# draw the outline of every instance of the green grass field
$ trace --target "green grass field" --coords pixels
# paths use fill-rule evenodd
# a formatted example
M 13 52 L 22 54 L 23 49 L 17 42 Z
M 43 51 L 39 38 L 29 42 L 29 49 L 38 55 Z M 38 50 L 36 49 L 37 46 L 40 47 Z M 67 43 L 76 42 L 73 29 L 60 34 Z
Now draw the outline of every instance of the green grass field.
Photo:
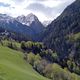
M 47 80 L 49 79 L 45 78 L 37 73 L 37 72 L 33 70 L 31 66 L 23 59 L 23 53 L 15 51 L 6 47 L 4 47 L 0 46 L 0 80 Z

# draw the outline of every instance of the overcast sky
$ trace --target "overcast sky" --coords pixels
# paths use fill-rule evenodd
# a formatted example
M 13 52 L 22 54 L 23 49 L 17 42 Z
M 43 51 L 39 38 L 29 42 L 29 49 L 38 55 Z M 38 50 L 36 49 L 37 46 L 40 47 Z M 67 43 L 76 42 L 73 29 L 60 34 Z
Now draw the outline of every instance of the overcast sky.
M 65 8 L 73 2 L 76 0 L 0 0 L 0 13 L 8 14 L 9 15 L 14 17 L 22 15 L 26 15 L 30 13 L 32 13 L 36 15 L 39 19 L 39 20 L 43 22 L 45 20 L 51 20 L 55 19 L 58 15 L 60 15 Z

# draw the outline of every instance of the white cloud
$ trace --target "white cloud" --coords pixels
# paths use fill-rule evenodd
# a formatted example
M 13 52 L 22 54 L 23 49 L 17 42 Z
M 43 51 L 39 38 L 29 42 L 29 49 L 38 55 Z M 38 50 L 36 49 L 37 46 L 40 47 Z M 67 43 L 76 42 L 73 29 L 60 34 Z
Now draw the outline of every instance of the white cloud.
M 54 19 L 55 18 L 63 11 L 66 6 L 70 4 L 74 1 L 76 0 L 0 0 L 0 2 L 7 4 L 11 4 L 10 5 L 9 7 L 2 7 L 1 5 L 0 9 L 0 13 L 5 13 L 15 17 L 21 15 L 26 15 L 30 13 L 34 13 L 37 17 L 38 15 L 39 20 L 42 21 L 50 19 Z M 33 10 L 25 9 L 27 7 L 31 4 L 35 4 L 34 3 L 42 4 L 43 5 L 45 10 L 41 11 L 37 10 Z M 50 12 L 49 16 L 47 12 L 48 11 Z M 45 12 L 46 9 L 46 14 Z
M 52 0 L 48 1 L 44 1 L 42 4 L 49 7 L 56 7 L 61 4 L 61 1 L 57 1 Z

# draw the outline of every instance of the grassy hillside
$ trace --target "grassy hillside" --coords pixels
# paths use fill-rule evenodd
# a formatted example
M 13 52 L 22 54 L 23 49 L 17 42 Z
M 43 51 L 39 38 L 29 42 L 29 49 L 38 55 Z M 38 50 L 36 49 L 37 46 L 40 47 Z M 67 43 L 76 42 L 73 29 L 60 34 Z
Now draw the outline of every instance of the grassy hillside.
M 40 75 L 32 69 L 32 68 L 28 63 L 23 60 L 23 54 L 20 52 L 15 51 L 5 47 L 0 46 L 0 80 L 49 80 Z

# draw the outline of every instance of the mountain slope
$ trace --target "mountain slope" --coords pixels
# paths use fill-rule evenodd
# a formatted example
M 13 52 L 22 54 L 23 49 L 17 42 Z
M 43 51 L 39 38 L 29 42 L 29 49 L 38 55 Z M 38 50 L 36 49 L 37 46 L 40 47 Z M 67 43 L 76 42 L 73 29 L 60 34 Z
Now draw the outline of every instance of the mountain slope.
M 20 36 L 24 38 L 24 40 L 26 36 L 26 40 L 29 40 L 31 33 L 32 35 L 32 30 L 28 27 L 27 27 L 24 25 L 23 25 L 17 21 L 13 18 L 5 14 L 0 14 L 0 30 L 3 29 L 11 33 L 13 33 L 18 37 L 19 36 L 20 38 Z
M 22 15 L 23 16 L 18 16 L 16 19 L 17 21 L 21 23 L 30 27 L 31 27 L 32 30 L 34 30 L 34 33 L 37 34 L 43 31 L 44 27 L 42 24 L 34 14 L 31 13 L 26 16 Z
M 23 54 L 20 52 L 15 51 L 5 47 L 2 47 L 0 44 L 0 80 L 49 80 L 43 77 L 33 70 L 31 66 L 26 62 L 25 61 L 23 58 Z
M 77 54 L 75 43 L 71 43 L 68 38 L 68 36 L 73 34 L 73 35 L 79 32 L 80 32 L 80 0 L 76 0 L 76 1 L 67 7 L 60 16 L 51 23 L 46 29 L 43 33 L 42 39 L 43 41 L 48 47 L 56 50 L 61 59 L 67 57 L 65 56 L 69 56 L 69 54 L 73 54 L 74 57 L 76 53 Z M 80 58 L 79 55 L 78 57 Z

